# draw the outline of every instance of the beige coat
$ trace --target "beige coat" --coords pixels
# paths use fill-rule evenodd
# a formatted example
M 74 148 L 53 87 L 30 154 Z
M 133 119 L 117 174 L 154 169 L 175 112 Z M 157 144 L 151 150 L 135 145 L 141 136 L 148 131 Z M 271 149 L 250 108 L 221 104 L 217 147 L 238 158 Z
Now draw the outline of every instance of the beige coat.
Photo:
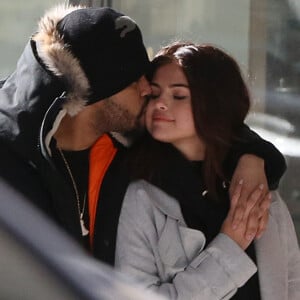
M 144 181 L 137 181 L 129 186 L 124 200 L 119 223 L 116 253 L 116 267 L 135 278 L 145 286 L 171 299 L 196 299 L 207 300 L 230 299 L 235 293 L 258 269 L 259 275 L 261 295 L 262 300 L 300 300 L 300 254 L 294 227 L 289 213 L 284 203 L 277 192 L 273 192 L 273 198 L 268 226 L 262 238 L 255 243 L 257 260 L 257 267 L 241 248 L 226 235 L 220 234 L 203 250 L 205 243 L 205 236 L 199 231 L 188 228 L 183 219 L 179 205 L 177 201 L 156 187 Z

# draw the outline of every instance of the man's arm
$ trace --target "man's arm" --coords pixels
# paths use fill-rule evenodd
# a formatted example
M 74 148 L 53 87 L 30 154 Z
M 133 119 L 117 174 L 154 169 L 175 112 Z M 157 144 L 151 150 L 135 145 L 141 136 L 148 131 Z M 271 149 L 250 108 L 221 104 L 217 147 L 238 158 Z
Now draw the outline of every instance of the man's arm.
M 245 124 L 241 129 L 236 140 L 232 146 L 224 162 L 224 168 L 229 178 L 231 178 L 241 157 L 245 154 L 251 154 L 256 156 L 264 160 L 264 167 L 265 173 L 268 183 L 269 188 L 273 190 L 277 188 L 280 180 L 286 170 L 286 163 L 284 157 L 278 149 L 271 143 L 261 138 L 258 134 L 253 131 Z
M 279 181 L 286 169 L 286 164 L 283 155 L 269 142 L 263 139 L 248 127 L 245 124 L 241 129 L 238 136 L 227 157 L 224 163 L 224 169 L 230 181 L 230 198 L 237 197 L 235 210 L 232 214 L 233 222 L 233 227 L 237 227 L 243 219 L 245 214 L 245 208 L 255 190 L 261 190 L 260 197 L 257 202 L 263 206 L 267 202 L 269 189 L 277 189 Z M 266 228 L 269 214 L 268 209 L 262 209 L 262 213 L 259 220 L 259 224 L 256 236 L 257 238 L 261 236 Z M 250 226 L 245 232 L 251 231 Z

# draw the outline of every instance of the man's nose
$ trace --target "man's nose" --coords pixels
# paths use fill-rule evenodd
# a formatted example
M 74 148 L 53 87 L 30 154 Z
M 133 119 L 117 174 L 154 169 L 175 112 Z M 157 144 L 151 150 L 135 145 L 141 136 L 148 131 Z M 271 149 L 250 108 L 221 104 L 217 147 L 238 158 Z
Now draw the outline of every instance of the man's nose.
M 147 95 L 151 94 L 151 87 L 148 81 L 145 76 L 142 76 L 139 80 L 138 82 L 141 96 L 143 96 L 143 97 Z

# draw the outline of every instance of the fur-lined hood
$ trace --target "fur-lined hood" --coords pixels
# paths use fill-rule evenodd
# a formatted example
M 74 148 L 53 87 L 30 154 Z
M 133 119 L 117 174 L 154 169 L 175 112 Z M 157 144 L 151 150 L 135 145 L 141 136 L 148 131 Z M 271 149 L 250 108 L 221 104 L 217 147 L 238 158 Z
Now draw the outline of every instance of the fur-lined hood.
M 27 160 L 34 162 L 40 154 L 47 157 L 51 155 L 49 144 L 63 117 L 67 114 L 73 116 L 80 112 L 87 103 L 90 90 L 89 82 L 77 58 L 68 49 L 57 29 L 57 25 L 66 15 L 75 10 L 84 8 L 80 6 L 73 7 L 61 5 L 46 12 L 39 22 L 38 29 L 26 46 L 18 62 L 15 72 L 0 85 L 0 139 Z
M 42 152 L 43 156 L 49 156 L 49 143 L 59 124 L 65 114 L 75 115 L 85 106 L 89 92 L 89 84 L 87 78 L 78 61 L 70 52 L 56 29 L 58 22 L 71 12 L 82 7 L 71 7 L 62 5 L 49 10 L 39 22 L 37 31 L 27 44 L 18 62 L 15 70 L 0 86 L 0 142 L 3 142 L 24 158 L 32 162 L 36 161 Z M 66 90 L 66 97 L 59 98 Z
M 60 77 L 66 85 L 68 89 L 67 101 L 64 106 L 68 114 L 75 115 L 79 112 L 86 103 L 90 88 L 88 80 L 76 57 L 69 51 L 67 46 L 64 42 L 62 37 L 57 30 L 57 24 L 68 14 L 75 10 L 83 8 L 79 6 L 71 7 L 60 5 L 48 11 L 41 19 L 38 25 L 38 32 L 33 37 L 33 39 L 36 43 L 37 51 L 38 55 L 46 67 L 56 76 Z

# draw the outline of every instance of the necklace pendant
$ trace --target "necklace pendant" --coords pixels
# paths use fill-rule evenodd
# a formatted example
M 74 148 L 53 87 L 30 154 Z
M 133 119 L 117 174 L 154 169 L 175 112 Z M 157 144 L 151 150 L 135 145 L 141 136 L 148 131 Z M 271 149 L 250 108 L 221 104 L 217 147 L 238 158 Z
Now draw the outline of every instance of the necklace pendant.
M 83 218 L 83 216 L 81 213 L 80 217 L 80 221 L 82 236 L 87 236 L 89 233 L 89 231 L 85 226 Z

